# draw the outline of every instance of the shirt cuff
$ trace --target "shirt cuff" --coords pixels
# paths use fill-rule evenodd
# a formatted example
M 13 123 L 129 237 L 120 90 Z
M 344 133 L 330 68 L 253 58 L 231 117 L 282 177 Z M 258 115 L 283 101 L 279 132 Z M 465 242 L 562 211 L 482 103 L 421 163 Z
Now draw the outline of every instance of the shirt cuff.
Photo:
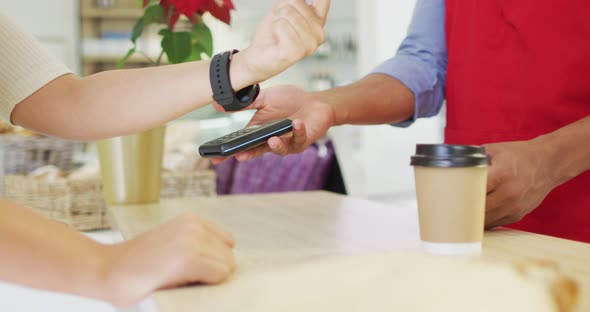
M 417 118 L 424 117 L 429 117 L 437 114 L 440 109 L 444 95 L 443 93 L 444 85 L 440 80 L 434 67 L 424 64 L 414 56 L 402 54 L 398 54 L 393 58 L 386 61 L 374 69 L 370 74 L 384 74 L 392 77 L 398 80 L 412 91 L 415 97 L 415 109 L 412 117 L 405 121 L 391 125 L 398 127 L 407 127 L 413 124 Z

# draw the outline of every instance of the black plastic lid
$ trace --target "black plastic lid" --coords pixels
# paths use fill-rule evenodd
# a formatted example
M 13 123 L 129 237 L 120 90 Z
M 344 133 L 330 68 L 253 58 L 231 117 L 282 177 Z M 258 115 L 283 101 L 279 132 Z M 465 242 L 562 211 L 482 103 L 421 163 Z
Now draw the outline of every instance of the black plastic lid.
M 411 166 L 434 167 L 443 167 L 447 168 L 452 167 L 462 167 L 485 166 L 489 165 L 489 159 L 485 153 L 485 148 L 481 146 L 459 145 L 435 144 L 417 144 L 416 149 L 416 154 L 411 157 Z

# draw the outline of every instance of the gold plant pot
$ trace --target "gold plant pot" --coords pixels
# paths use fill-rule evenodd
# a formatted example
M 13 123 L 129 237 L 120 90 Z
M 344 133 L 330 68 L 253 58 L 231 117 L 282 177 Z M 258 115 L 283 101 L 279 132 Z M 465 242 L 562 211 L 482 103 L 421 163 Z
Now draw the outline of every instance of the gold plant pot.
M 161 126 L 138 134 L 104 140 L 97 142 L 105 201 L 110 204 L 141 204 L 158 202 L 160 198 L 160 188 L 163 152 L 164 148 L 165 126 Z

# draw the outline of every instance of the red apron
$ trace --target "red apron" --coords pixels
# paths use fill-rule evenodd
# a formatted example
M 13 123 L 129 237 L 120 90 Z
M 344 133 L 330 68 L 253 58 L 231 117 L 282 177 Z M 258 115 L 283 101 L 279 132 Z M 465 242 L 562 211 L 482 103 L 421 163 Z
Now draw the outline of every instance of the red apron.
M 590 115 L 590 0 L 446 0 L 446 27 L 448 54 L 448 66 L 446 92 L 447 104 L 447 124 L 445 132 L 445 142 L 452 144 L 479 144 L 531 139 L 550 132 Z M 554 189 L 546 198 L 541 205 L 521 221 L 508 227 L 517 229 L 590 243 L 590 170 Z

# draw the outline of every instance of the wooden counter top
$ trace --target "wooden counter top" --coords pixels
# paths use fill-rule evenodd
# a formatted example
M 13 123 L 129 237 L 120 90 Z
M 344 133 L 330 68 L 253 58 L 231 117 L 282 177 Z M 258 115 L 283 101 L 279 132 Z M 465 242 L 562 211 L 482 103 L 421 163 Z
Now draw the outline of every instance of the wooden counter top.
M 109 212 L 113 222 L 126 239 L 130 238 L 172 218 L 179 214 L 190 211 L 197 213 L 231 231 L 237 242 L 236 256 L 239 264 L 238 272 L 262 266 L 266 268 L 329 255 L 362 253 L 376 251 L 407 250 L 418 250 L 420 245 L 417 216 L 415 204 L 403 206 L 387 205 L 325 192 L 299 193 L 238 196 L 227 196 L 164 200 L 160 204 L 110 207 Z M 590 244 L 586 244 L 512 230 L 498 230 L 485 233 L 483 257 L 501 261 L 519 261 L 527 259 L 548 259 L 556 261 L 582 286 L 578 311 L 590 311 Z M 152 298 L 161 311 L 193 311 L 206 302 L 209 293 L 224 290 L 220 287 L 189 287 L 157 292 Z

